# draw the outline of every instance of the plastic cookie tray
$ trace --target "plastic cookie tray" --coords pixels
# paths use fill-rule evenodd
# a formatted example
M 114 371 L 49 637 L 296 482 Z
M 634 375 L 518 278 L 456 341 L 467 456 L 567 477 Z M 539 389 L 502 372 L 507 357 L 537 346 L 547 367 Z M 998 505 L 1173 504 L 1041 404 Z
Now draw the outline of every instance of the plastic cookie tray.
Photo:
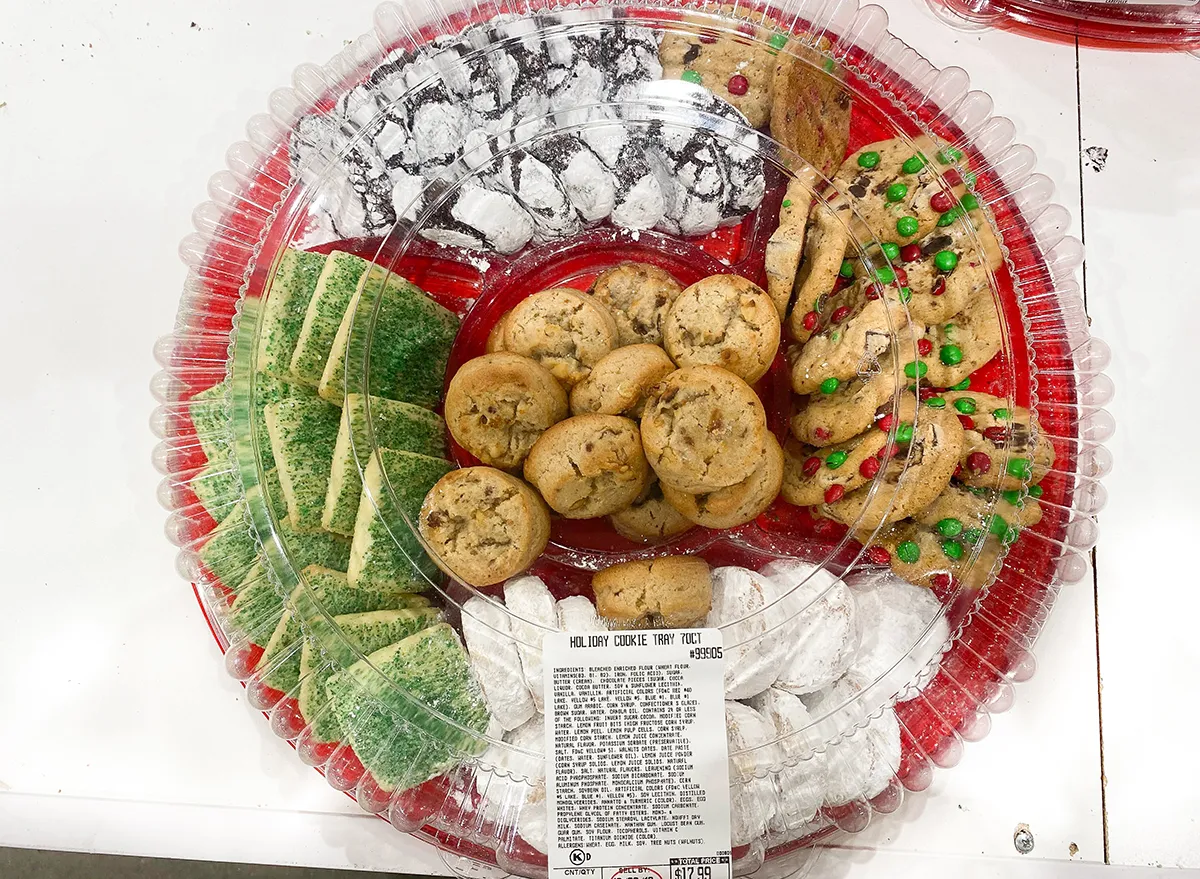
M 952 767 L 1035 669 L 1032 648 L 1060 588 L 1085 578 L 1109 461 L 1107 347 L 1090 336 L 1074 274 L 1083 255 L 1030 150 L 960 69 L 937 70 L 888 32 L 884 10 L 853 5 L 453 5 L 453 1 L 378 8 L 373 29 L 323 67 L 301 66 L 230 153 L 181 250 L 189 272 L 174 331 L 158 343 L 154 425 L 169 535 L 233 674 L 303 760 L 370 811 L 440 846 L 455 870 L 546 874 L 546 814 L 540 714 L 540 640 L 548 630 L 606 626 L 593 609 L 592 575 L 619 563 L 668 555 L 698 555 L 712 568 L 713 606 L 705 621 L 725 631 L 734 872 L 786 865 L 831 832 L 855 832 L 930 784 L 934 767 Z M 738 275 L 788 299 L 779 353 L 753 388 L 788 455 L 783 493 L 747 522 L 635 542 L 601 518 L 554 517 L 545 549 L 521 575 L 478 588 L 450 575 L 416 520 L 425 491 L 447 471 L 479 464 L 440 421 L 446 381 L 486 350 L 502 316 L 534 292 L 562 286 L 586 293 L 603 272 L 629 261 L 653 264 L 685 287 L 715 275 Z M 806 447 L 793 417 L 871 384 L 883 390 L 859 438 L 838 444 L 821 428 Z M 952 484 L 892 522 L 943 450 L 937 423 L 955 435 Z M 835 363 L 859 316 L 882 300 L 885 316 L 843 373 Z M 868 434 L 884 447 L 853 476 L 831 475 Z M 750 684 L 738 663 L 774 650 L 781 664 Z M 793 373 L 817 345 L 831 346 L 810 388 Z M 927 514 L 952 493 L 977 522 Z M 825 493 L 803 506 L 788 502 L 808 479 L 827 480 Z M 779 284 L 780 242 L 795 250 Z

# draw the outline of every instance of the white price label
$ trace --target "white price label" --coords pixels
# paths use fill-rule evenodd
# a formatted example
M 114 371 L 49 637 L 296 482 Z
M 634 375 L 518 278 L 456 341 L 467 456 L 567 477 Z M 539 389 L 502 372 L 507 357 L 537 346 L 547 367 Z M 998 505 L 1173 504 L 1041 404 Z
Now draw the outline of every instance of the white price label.
M 546 696 L 547 799 L 549 823 L 549 869 L 553 879 L 713 879 L 731 879 L 728 756 L 725 727 L 723 642 L 718 629 L 682 629 L 546 635 L 543 647 Z

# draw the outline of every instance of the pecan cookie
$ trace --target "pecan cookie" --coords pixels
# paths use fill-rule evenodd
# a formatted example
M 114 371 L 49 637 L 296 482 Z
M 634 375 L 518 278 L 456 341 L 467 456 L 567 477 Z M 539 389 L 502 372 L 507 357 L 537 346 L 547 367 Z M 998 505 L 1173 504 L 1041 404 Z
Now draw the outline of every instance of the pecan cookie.
M 767 293 L 748 279 L 735 275 L 714 275 L 703 279 L 683 290 L 671 307 L 663 326 L 665 348 L 673 360 L 682 367 L 697 366 L 720 366 L 751 384 L 766 374 L 777 353 L 780 337 L 780 320 L 775 307 Z
M 498 352 L 475 358 L 464 364 L 451 380 L 446 395 L 444 409 L 446 422 L 453 437 L 461 446 L 485 464 L 503 469 L 510 469 L 521 465 L 541 433 L 567 416 L 567 394 L 547 369 L 533 359 L 506 352 Z
M 630 419 L 612 415 L 588 414 L 573 417 L 559 423 L 544 433 L 534 445 L 524 465 L 525 478 L 538 489 L 548 504 L 558 513 L 568 518 L 589 518 L 607 515 L 627 507 L 642 493 L 650 478 L 650 469 L 643 451 L 638 425 Z
M 683 368 L 671 373 L 651 391 L 644 410 L 641 425 L 642 440 L 648 459 L 661 481 L 681 491 L 697 493 L 714 491 L 745 480 L 760 463 L 768 433 L 764 406 L 751 388 L 735 375 L 719 367 L 700 366 Z
M 822 510 L 830 518 L 865 531 L 911 516 L 928 506 L 947 486 L 957 466 L 963 446 L 963 428 L 951 412 L 921 406 L 914 424 L 880 421 L 881 426 L 894 433 L 895 443 L 885 448 L 884 457 L 888 458 L 878 490 L 872 496 L 873 482 L 831 499 L 827 494 Z M 889 448 L 901 448 L 901 453 L 892 458 Z
M 682 627 L 694 625 L 705 618 L 711 609 L 712 597 L 712 579 L 710 567 L 703 559 L 692 556 L 667 556 L 661 558 L 628 562 L 612 566 L 596 573 L 592 581 L 597 610 L 601 616 L 627 626 L 646 624 L 651 626 Z
M 504 339 L 505 331 L 508 319 L 511 314 L 511 310 L 503 313 L 498 319 L 488 334 L 485 344 L 485 349 L 486 353 L 494 353 L 504 350 Z
M 599 274 L 589 292 L 593 297 L 608 307 L 617 323 L 620 346 L 646 343 L 658 345 L 662 343 L 662 324 L 670 307 L 683 288 L 669 273 L 651 264 L 627 262 Z
M 615 530 L 627 539 L 646 542 L 654 542 L 675 537 L 692 528 L 694 523 L 690 521 L 665 499 L 662 488 L 656 478 L 652 478 L 651 482 L 638 498 L 626 509 L 610 515 L 609 520 Z
M 754 520 L 769 506 L 779 494 L 784 475 L 784 453 L 773 434 L 767 433 L 763 457 L 752 473 L 739 483 L 711 492 L 693 494 L 680 491 L 668 485 L 663 485 L 662 492 L 666 501 L 688 520 L 708 528 L 732 528 Z
M 968 485 L 1018 491 L 1028 484 L 1040 482 L 1055 462 L 1055 451 L 1049 439 L 1043 436 L 1036 420 L 1027 408 L 1012 406 L 1003 398 L 967 391 L 947 391 L 927 403 L 944 402 L 947 410 L 957 415 L 965 430 L 964 441 L 957 478 Z
M 515 306 L 505 324 L 503 349 L 537 360 L 569 388 L 586 378 L 595 364 L 618 345 L 618 331 L 616 321 L 608 308 L 595 298 L 570 288 L 552 288 L 534 294 Z
M 451 471 L 440 479 L 426 495 L 419 514 L 419 530 L 433 552 L 434 561 L 447 573 L 473 586 L 481 587 L 500 582 L 524 570 L 540 555 L 548 540 L 550 531 L 549 512 L 541 497 L 521 480 L 491 467 L 471 467 Z
M 696 34 L 666 33 L 658 49 L 665 79 L 680 79 L 703 86 L 731 104 L 745 115 L 751 128 L 759 128 L 766 124 L 771 115 L 772 91 L 776 56 L 762 47 L 743 43 L 724 36 L 709 37 Z
M 640 417 L 647 393 L 655 384 L 676 368 L 669 356 L 659 346 L 647 344 L 633 344 L 616 349 L 597 362 L 588 377 L 573 388 L 570 395 L 571 412 L 576 415 L 591 413 L 615 415 L 624 414 Z

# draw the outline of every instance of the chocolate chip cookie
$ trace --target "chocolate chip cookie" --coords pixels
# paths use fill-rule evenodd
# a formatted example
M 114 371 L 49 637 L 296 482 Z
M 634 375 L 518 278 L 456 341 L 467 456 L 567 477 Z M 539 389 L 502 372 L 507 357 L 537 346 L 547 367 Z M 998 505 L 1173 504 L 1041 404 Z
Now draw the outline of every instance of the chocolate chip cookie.
M 537 360 L 560 381 L 569 388 L 586 378 L 595 364 L 618 345 L 618 331 L 616 322 L 610 310 L 596 298 L 570 288 L 552 288 L 534 294 L 515 306 L 505 324 L 503 349 Z
M 952 317 L 944 323 L 930 325 L 918 336 L 916 345 L 917 361 L 910 361 L 904 366 L 905 375 L 911 377 L 915 374 L 934 387 L 944 388 L 956 385 L 994 357 L 1002 348 L 1002 328 L 996 306 L 988 292 L 981 292 L 969 301 L 964 311 Z M 911 348 L 905 357 L 912 357 Z
M 804 247 L 808 208 L 813 198 L 809 174 L 802 178 L 797 176 L 789 181 L 780 211 L 778 224 L 769 239 L 765 249 L 764 265 L 767 278 L 767 292 L 775 306 L 781 320 L 786 316 L 795 285 Z
M 895 368 L 893 356 L 889 353 L 880 359 L 879 369 L 843 382 L 831 394 L 819 393 L 810 395 L 801 402 L 799 411 L 791 418 L 791 434 L 803 443 L 819 447 L 844 442 L 858 435 L 870 427 L 879 409 L 893 396 L 898 385 L 904 383 Z
M 648 390 L 676 368 L 670 357 L 658 346 L 647 344 L 633 344 L 616 349 L 597 362 L 588 377 L 573 388 L 570 395 L 571 412 L 576 415 L 591 413 L 615 415 L 624 414 L 640 417 Z
M 819 327 L 822 298 L 832 293 L 847 250 L 851 245 L 851 235 L 849 225 L 851 219 L 850 202 L 839 193 L 835 192 L 815 201 L 807 225 L 804 256 L 796 281 L 795 303 L 788 324 L 789 335 L 795 340 L 802 343 L 808 340 Z
M 692 556 L 667 556 L 662 558 L 628 562 L 612 566 L 596 573 L 592 581 L 598 614 L 620 625 L 629 626 L 639 625 L 681 627 L 695 625 L 705 618 L 711 609 L 712 597 L 712 580 L 710 567 L 703 559 Z
M 660 345 L 663 339 L 662 324 L 670 307 L 683 288 L 669 273 L 651 264 L 627 262 L 599 274 L 589 291 L 592 296 L 609 308 L 617 323 L 620 346 L 642 343 Z
M 680 79 L 703 86 L 730 103 L 745 115 L 751 127 L 758 128 L 766 124 L 771 114 L 773 81 L 776 56 L 764 47 L 740 42 L 728 37 L 667 32 L 663 37 L 659 51 L 664 79 Z
M 696 494 L 683 492 L 663 484 L 662 493 L 668 504 L 693 523 L 714 529 L 733 528 L 754 520 L 772 503 L 779 494 L 784 475 L 784 453 L 773 434 L 768 433 L 762 458 L 751 474 L 739 483 L 715 491 Z
M 927 403 L 944 402 L 947 410 L 957 415 L 965 431 L 959 469 L 956 478 L 968 485 L 1006 490 L 1019 490 L 1030 484 L 1040 482 L 1054 464 L 1055 452 L 1050 440 L 1042 434 L 1036 420 L 1027 408 L 1012 406 L 1003 398 L 967 391 L 946 391 Z
M 751 384 L 766 374 L 776 355 L 780 339 L 780 322 L 778 313 L 769 296 L 753 282 L 736 275 L 714 275 L 703 279 L 683 290 L 671 307 L 663 326 L 664 344 L 672 359 L 682 367 L 699 366 L 718 366 L 731 372 Z

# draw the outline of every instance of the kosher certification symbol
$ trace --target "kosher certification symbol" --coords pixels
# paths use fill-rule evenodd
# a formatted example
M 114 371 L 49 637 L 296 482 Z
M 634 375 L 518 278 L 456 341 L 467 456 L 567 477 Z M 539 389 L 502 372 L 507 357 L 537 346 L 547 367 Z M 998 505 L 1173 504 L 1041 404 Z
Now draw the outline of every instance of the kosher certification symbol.
M 574 848 L 569 854 L 569 859 L 572 865 L 576 866 L 580 866 L 590 859 L 590 855 L 579 848 Z

